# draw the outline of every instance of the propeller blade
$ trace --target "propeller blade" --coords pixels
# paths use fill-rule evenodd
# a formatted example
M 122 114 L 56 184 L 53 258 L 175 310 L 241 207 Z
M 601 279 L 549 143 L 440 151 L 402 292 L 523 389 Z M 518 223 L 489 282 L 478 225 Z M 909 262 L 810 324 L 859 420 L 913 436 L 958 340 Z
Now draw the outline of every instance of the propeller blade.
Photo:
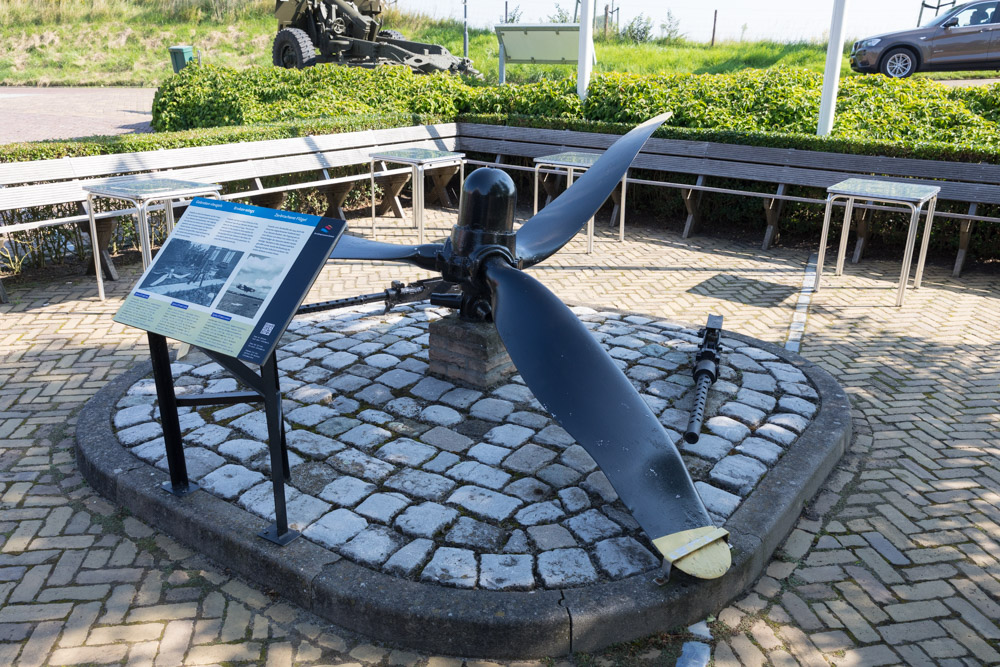
M 596 461 L 632 514 L 663 556 L 677 568 L 701 578 L 717 578 L 728 570 L 731 558 L 724 530 L 715 528 L 692 482 L 683 461 L 661 424 L 630 382 L 580 321 L 556 296 L 535 279 L 498 257 L 485 262 L 485 273 L 493 294 L 493 320 L 514 364 L 539 401 Z
M 663 113 L 638 126 L 618 140 L 569 188 L 521 227 L 517 233 L 517 257 L 527 266 L 539 263 L 559 250 L 575 236 L 604 203 L 618 185 L 646 141 L 658 127 L 670 117 L 671 113 Z
M 406 262 L 427 269 L 435 269 L 438 253 L 444 247 L 440 244 L 406 245 L 398 245 L 373 241 L 358 237 L 344 234 L 331 252 L 330 259 L 370 260 L 397 261 Z

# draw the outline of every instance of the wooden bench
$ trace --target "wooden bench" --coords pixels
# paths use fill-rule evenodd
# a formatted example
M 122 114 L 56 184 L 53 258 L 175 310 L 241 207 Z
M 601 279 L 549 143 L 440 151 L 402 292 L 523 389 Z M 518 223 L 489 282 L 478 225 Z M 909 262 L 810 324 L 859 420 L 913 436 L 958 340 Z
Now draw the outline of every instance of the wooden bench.
M 85 185 L 123 178 L 132 179 L 143 175 L 222 184 L 225 199 L 249 199 L 261 205 L 279 208 L 287 191 L 315 188 L 327 199 L 327 216 L 343 217 L 343 205 L 353 186 L 368 183 L 369 154 L 380 149 L 419 148 L 455 150 L 456 126 L 452 123 L 233 144 L 0 164 L 0 235 L 52 226 L 81 224 L 87 226 Z M 391 209 L 400 218 L 403 214 L 398 195 L 411 176 L 408 167 L 375 172 L 384 192 L 380 215 Z M 118 275 L 105 251 L 117 217 L 134 213 L 131 209 L 96 212 L 99 225 L 98 237 L 108 278 L 114 280 Z M 263 178 L 292 175 L 293 182 L 265 188 Z M 11 221 L 16 211 L 27 212 L 29 220 L 15 224 Z M 62 210 L 53 215 L 40 212 L 53 205 Z M 333 171 L 358 171 L 336 177 Z M 7 299 L 0 281 L 0 302 Z
M 1000 165 L 883 157 L 654 138 L 648 141 L 631 167 L 665 174 L 665 181 L 629 177 L 628 183 L 674 188 L 680 190 L 688 213 L 683 234 L 685 239 L 697 230 L 701 220 L 701 201 L 704 193 L 737 194 L 761 199 L 766 226 L 762 247 L 766 250 L 777 237 L 783 204 L 788 201 L 825 205 L 825 198 L 788 195 L 791 186 L 823 189 L 854 175 L 884 180 L 909 179 L 913 182 L 941 186 L 939 202 L 961 202 L 966 213 L 937 210 L 935 217 L 960 220 L 959 250 L 952 274 L 959 277 L 967 253 L 972 222 L 1000 222 L 1000 218 L 978 215 L 978 207 L 987 204 L 1000 204 Z M 470 164 L 496 165 L 503 162 L 505 168 L 529 171 L 533 167 L 507 164 L 510 158 L 532 159 L 543 155 L 572 150 L 604 151 L 616 140 L 617 136 L 583 132 L 458 123 L 458 151 L 497 156 L 493 161 L 469 159 Z M 857 205 L 858 237 L 852 262 L 859 261 L 868 237 L 871 210 L 893 210 L 883 205 Z M 733 179 L 763 183 L 775 189 L 769 192 L 713 186 L 712 179 Z M 672 182 L 668 179 L 672 173 L 696 177 L 693 184 Z

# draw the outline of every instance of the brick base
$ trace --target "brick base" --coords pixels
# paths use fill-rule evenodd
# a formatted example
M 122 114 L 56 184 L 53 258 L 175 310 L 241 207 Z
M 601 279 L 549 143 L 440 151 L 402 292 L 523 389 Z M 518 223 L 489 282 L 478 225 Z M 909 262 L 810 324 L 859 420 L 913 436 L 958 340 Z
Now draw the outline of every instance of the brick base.
M 454 314 L 430 323 L 430 346 L 429 351 L 430 373 L 443 379 L 460 382 L 478 389 L 487 389 L 501 383 L 516 370 L 493 324 L 463 321 Z

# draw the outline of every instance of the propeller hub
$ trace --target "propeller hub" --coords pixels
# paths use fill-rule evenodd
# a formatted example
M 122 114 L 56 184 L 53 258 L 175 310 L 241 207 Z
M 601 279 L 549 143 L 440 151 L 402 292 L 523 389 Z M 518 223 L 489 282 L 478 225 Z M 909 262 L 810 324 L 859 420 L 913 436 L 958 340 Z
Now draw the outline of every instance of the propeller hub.
M 451 241 L 453 253 L 461 257 L 475 257 L 484 247 L 499 246 L 506 249 L 512 258 L 516 244 L 513 229 L 513 222 L 516 199 L 516 189 L 510 177 L 501 170 L 487 167 L 474 170 L 465 181 L 461 195 L 457 224 L 452 228 Z

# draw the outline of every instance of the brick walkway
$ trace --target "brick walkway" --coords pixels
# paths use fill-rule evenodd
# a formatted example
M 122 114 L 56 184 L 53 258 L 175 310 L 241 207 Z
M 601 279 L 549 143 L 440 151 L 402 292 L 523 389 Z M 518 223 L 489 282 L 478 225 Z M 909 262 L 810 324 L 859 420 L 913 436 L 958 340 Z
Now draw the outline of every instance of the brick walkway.
M 151 109 L 155 88 L 80 88 L 12 87 L 2 86 L 0 90 L 0 144 L 104 135 L 113 135 L 137 132 L 150 132 Z
M 956 282 L 944 266 L 928 266 L 922 291 L 909 293 L 904 309 L 893 308 L 898 262 L 867 261 L 842 278 L 831 278 L 811 304 L 802 353 L 835 375 L 854 400 L 856 437 L 851 449 L 759 583 L 715 622 L 715 665 L 774 665 L 988 664 L 1000 662 L 1000 419 L 997 415 L 1000 329 L 1000 278 L 972 272 Z M 461 666 L 463 661 L 383 648 L 324 623 L 271 592 L 236 579 L 196 554 L 111 507 L 85 487 L 72 459 L 76 410 L 108 380 L 145 356 L 144 336 L 110 322 L 120 299 L 137 275 L 133 267 L 110 289 L 108 302 L 97 303 L 91 278 L 11 289 L 14 304 L 0 305 L 0 617 L 0 665 L 117 664 L 170 666 L 220 663 Z M 630 226 L 624 245 L 603 237 L 589 257 L 578 240 L 532 273 L 570 303 L 628 309 L 698 324 L 708 312 L 724 313 L 728 328 L 781 344 L 788 334 L 808 252 L 778 247 L 764 253 L 754 246 L 703 236 L 684 243 L 676 234 Z M 384 289 L 390 279 L 423 277 L 411 269 L 346 263 L 324 271 L 311 296 L 322 299 Z M 670 664 L 676 649 L 655 638 L 637 647 L 555 664 Z M 443 235 L 452 217 L 434 213 L 427 222 Z M 414 241 L 407 229 L 379 239 Z M 494 663 L 469 660 L 468 667 Z

